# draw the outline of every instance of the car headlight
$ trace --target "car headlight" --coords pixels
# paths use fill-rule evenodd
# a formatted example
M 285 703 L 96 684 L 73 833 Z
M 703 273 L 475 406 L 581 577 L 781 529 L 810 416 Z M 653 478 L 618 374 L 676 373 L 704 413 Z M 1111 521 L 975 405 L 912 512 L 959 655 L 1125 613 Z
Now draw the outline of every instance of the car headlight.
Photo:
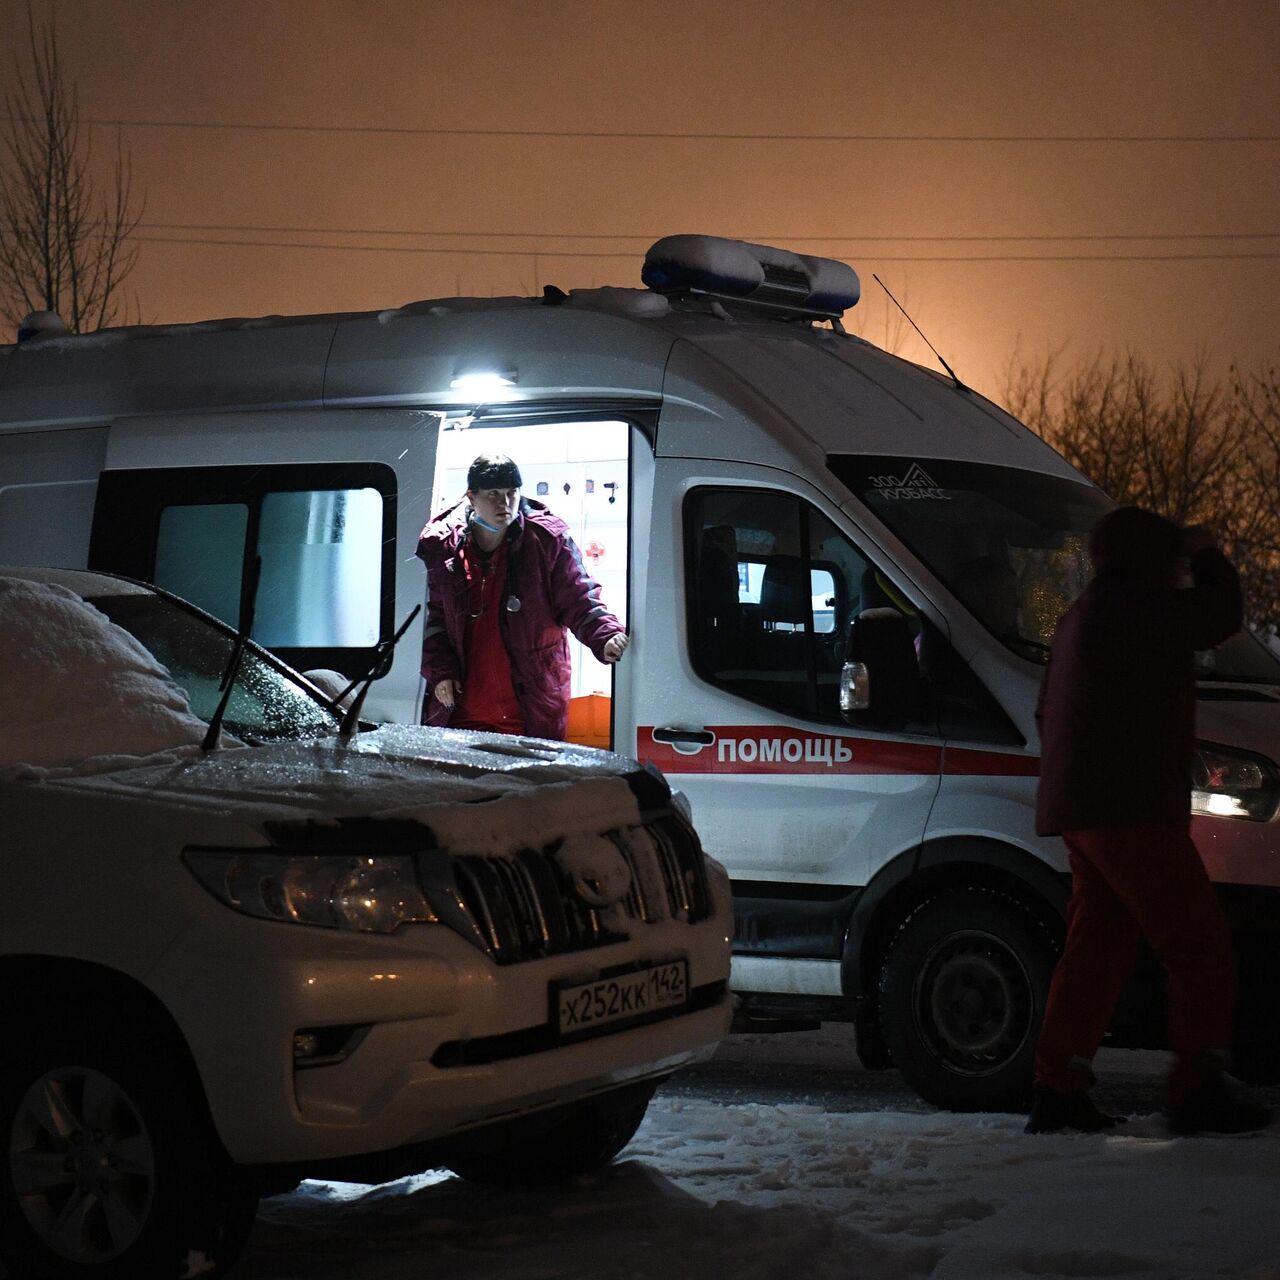
M 1263 757 L 1207 743 L 1198 743 L 1192 771 L 1191 810 L 1193 814 L 1239 818 L 1255 821 L 1267 821 L 1274 815 L 1280 795 L 1280 783 L 1274 765 Z
M 385 934 L 408 922 L 434 922 L 438 919 L 419 886 L 412 856 L 318 855 L 282 854 L 264 850 L 188 850 L 183 857 L 195 877 L 218 899 L 234 909 L 260 919 Z

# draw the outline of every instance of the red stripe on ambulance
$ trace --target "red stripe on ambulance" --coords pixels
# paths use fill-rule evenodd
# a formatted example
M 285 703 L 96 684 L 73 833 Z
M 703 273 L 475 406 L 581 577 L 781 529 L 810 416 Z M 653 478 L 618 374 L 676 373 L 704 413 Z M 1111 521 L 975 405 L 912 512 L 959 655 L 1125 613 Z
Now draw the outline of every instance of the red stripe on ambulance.
M 922 774 L 945 773 L 957 776 L 1002 777 L 1036 777 L 1040 770 L 1037 756 L 950 746 L 945 750 L 936 744 L 874 737 L 847 737 L 781 727 L 776 724 L 708 724 L 704 731 L 713 736 L 708 745 L 679 748 L 669 742 L 654 741 L 652 724 L 642 724 L 636 734 L 638 756 L 647 763 L 656 765 L 665 773 L 851 773 Z
M 740 775 L 843 774 L 1031 776 L 1038 774 L 1039 762 L 1035 757 L 965 748 L 946 748 L 930 743 L 879 738 L 848 737 L 764 725 L 758 726 L 707 726 L 705 730 L 714 736 L 710 744 L 683 748 L 653 739 L 653 726 L 638 727 L 637 755 L 641 761 L 655 765 L 667 773 Z

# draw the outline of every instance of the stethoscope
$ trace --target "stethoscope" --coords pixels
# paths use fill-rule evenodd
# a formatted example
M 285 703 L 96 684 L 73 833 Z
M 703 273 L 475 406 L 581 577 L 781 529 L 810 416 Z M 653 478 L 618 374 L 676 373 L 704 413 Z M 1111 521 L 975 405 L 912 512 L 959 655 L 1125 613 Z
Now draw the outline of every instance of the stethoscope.
M 508 613 L 518 613 L 522 607 L 522 603 L 515 591 L 515 564 L 514 543 L 508 530 L 507 565 L 507 598 L 504 606 Z M 494 533 L 502 533 L 500 529 L 486 521 L 473 510 L 471 520 L 483 528 Z M 483 612 L 483 578 L 482 581 L 482 603 L 481 612 Z M 474 618 L 480 614 L 470 614 Z

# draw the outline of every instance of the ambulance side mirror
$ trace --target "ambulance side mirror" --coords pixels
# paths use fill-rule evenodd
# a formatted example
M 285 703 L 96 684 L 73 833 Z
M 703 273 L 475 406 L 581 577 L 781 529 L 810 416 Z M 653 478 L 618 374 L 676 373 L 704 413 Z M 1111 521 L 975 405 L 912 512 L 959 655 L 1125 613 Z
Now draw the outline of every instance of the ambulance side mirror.
M 913 718 L 920 710 L 923 690 L 914 642 L 906 617 L 893 608 L 876 608 L 860 613 L 852 622 L 846 660 L 842 668 L 840 686 L 840 704 L 843 717 L 851 723 L 870 723 Z

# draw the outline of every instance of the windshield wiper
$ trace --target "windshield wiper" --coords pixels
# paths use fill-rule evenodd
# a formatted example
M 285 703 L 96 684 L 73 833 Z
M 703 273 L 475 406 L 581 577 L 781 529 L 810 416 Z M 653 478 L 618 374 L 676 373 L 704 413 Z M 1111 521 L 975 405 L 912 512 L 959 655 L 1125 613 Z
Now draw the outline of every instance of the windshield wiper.
M 1020 634 L 1014 631 L 1010 631 L 999 635 L 1000 641 L 1008 646 L 1014 644 L 1027 647 L 1041 653 L 1047 654 L 1051 653 L 1051 646 L 1043 642 Z
M 345 740 L 351 738 L 358 728 L 361 709 L 372 683 L 386 675 L 390 669 L 395 648 L 412 622 L 421 611 L 422 606 L 417 604 L 391 638 L 379 642 L 375 649 L 373 660 L 363 675 L 356 678 L 334 701 L 336 706 L 360 684 L 359 690 L 343 717 L 339 731 L 339 737 Z
M 240 667 L 253 624 L 262 563 L 261 557 L 255 555 L 249 563 L 241 589 L 239 627 L 219 686 L 221 696 L 201 745 L 202 752 L 207 753 L 219 745 L 222 724 Z

